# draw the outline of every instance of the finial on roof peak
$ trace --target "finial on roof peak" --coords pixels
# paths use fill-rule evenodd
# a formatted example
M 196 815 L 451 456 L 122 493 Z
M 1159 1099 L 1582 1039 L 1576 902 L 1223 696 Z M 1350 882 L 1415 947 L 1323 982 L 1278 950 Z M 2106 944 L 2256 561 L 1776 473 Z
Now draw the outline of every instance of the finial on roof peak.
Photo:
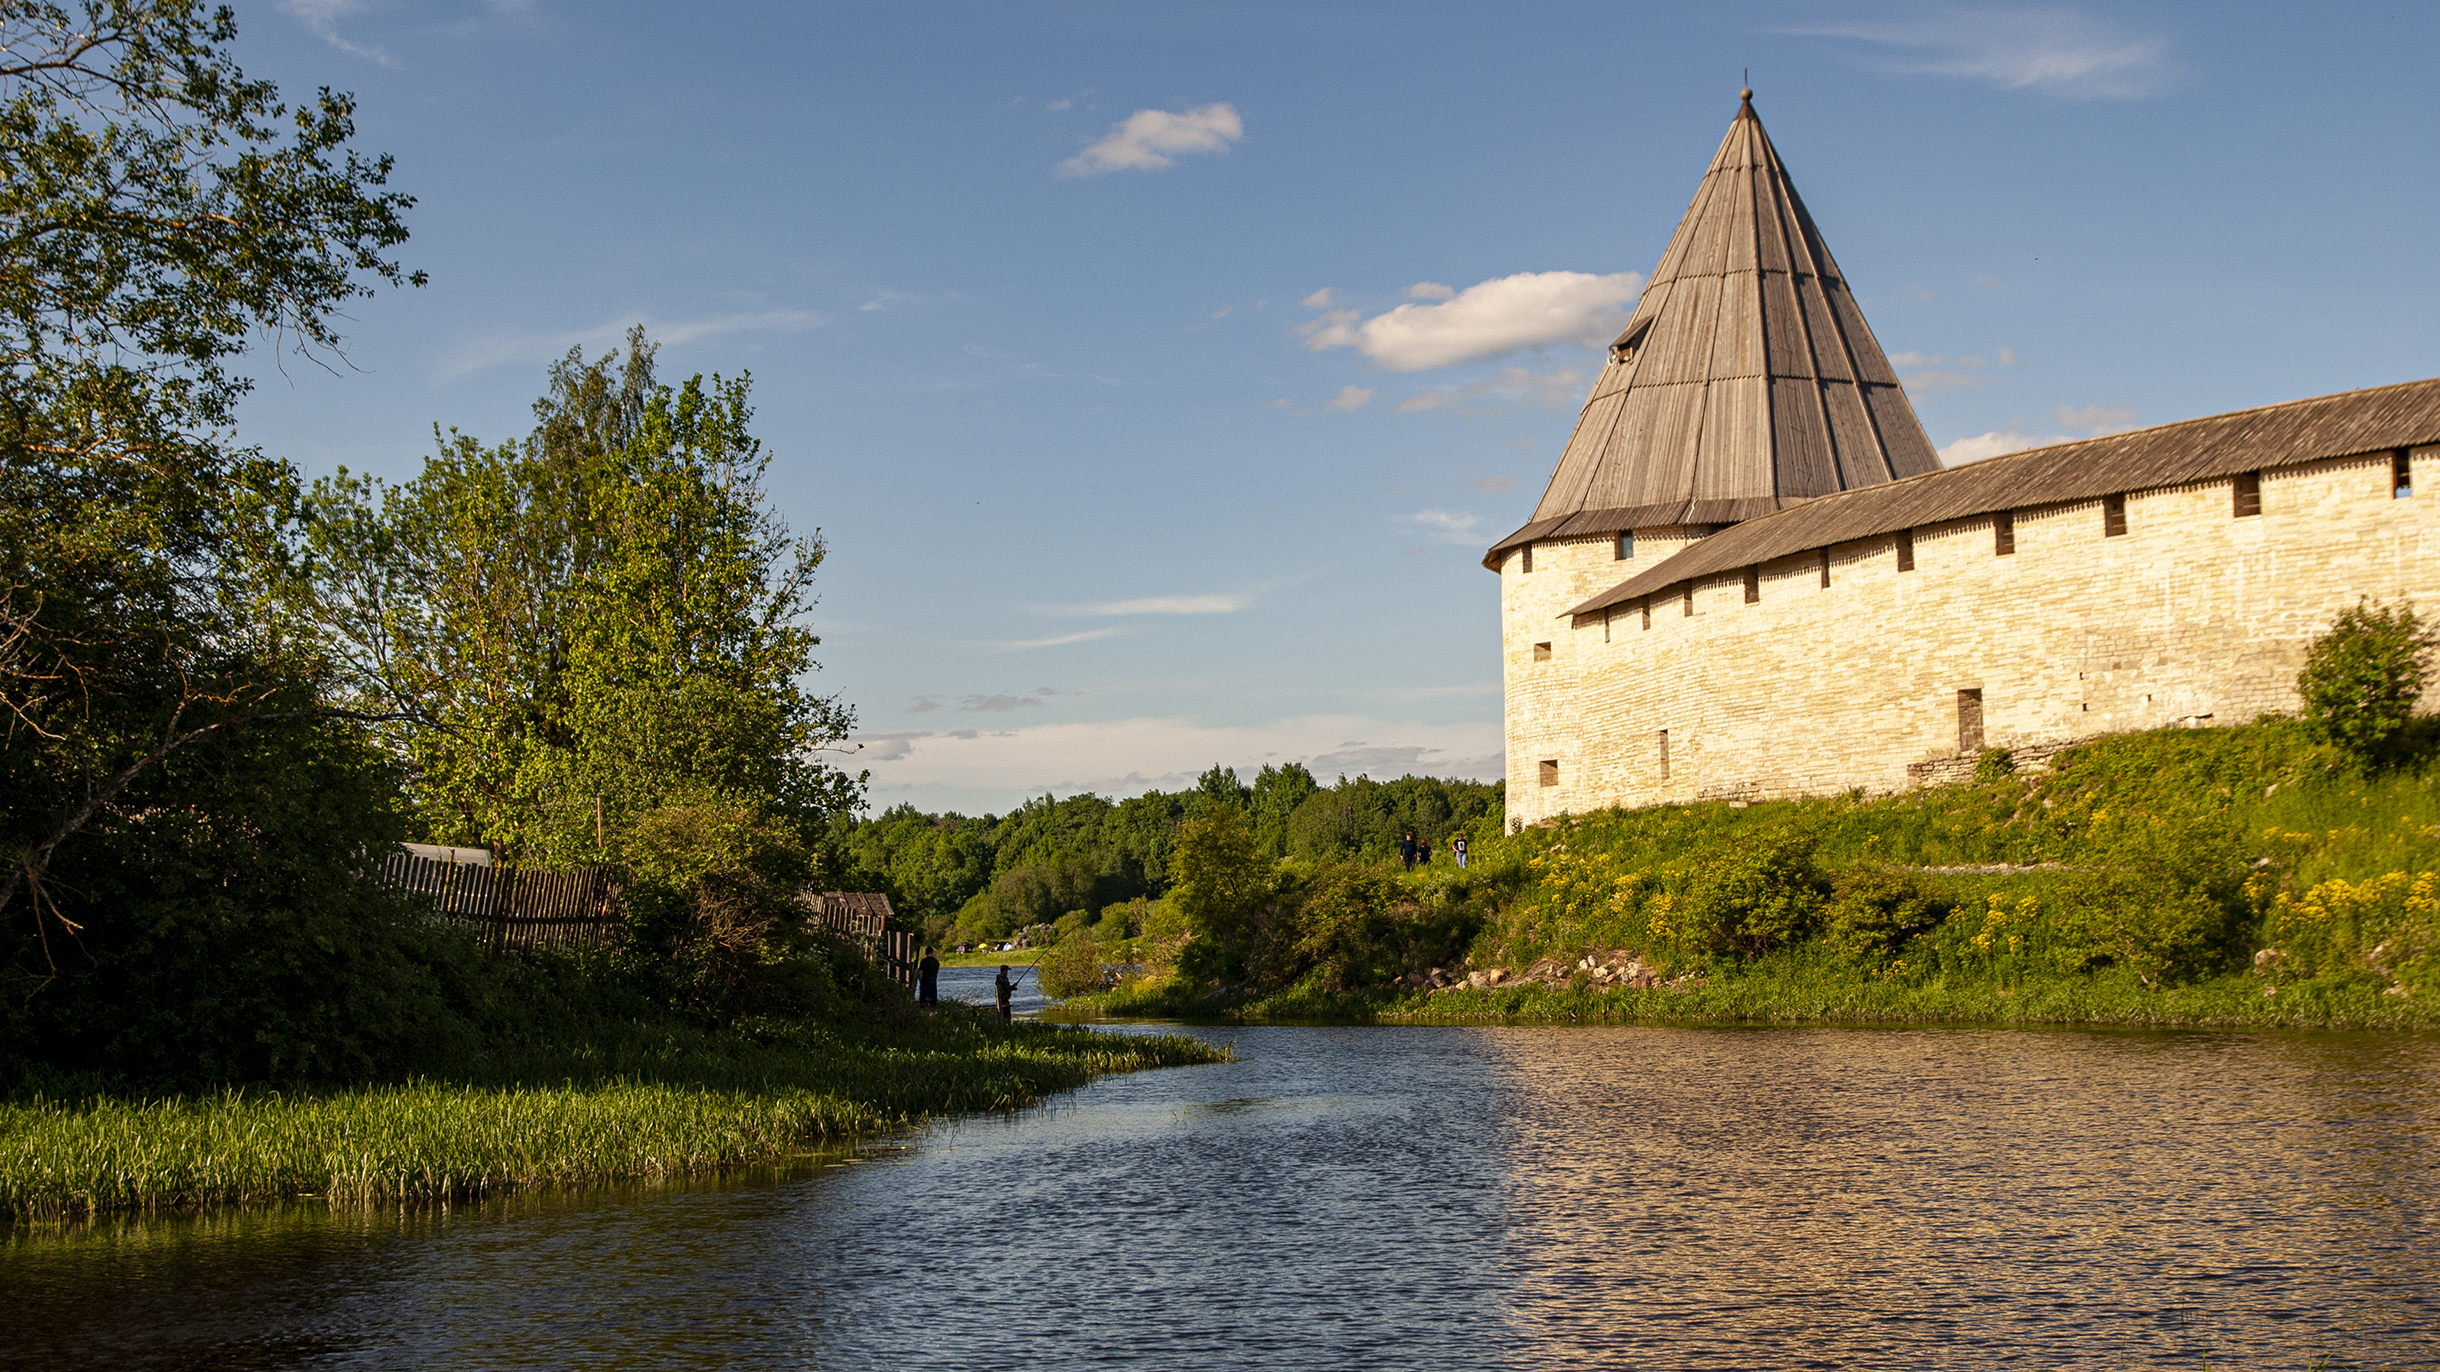
M 1740 90 L 1740 97 L 1741 101 L 1750 103 L 1754 91 L 1749 87 Z

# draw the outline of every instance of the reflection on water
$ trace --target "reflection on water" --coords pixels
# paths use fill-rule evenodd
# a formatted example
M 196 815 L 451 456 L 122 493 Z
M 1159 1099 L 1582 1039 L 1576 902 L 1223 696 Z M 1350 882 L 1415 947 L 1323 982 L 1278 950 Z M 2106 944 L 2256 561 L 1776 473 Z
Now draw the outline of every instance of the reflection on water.
M 2440 1044 L 2423 1037 L 1790 1030 L 1260 1028 L 1225 1032 L 1241 1061 L 1107 1080 L 1032 1114 L 945 1126 L 888 1156 L 775 1176 L 435 1211 L 331 1215 L 312 1209 L 22 1234 L 0 1252 L 0 1360 L 59 1367 L 900 1365 L 1318 1367 L 2181 1367 L 2298 1367 L 2325 1350 L 2347 1365 L 2438 1366 Z

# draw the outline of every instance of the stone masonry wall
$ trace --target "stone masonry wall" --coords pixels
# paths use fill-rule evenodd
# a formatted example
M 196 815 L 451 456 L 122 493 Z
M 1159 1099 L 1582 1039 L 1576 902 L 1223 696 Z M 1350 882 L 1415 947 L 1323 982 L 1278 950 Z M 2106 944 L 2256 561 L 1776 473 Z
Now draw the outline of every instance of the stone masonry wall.
M 2127 495 L 2125 535 L 2105 538 L 2099 500 L 2014 511 L 2014 554 L 1997 555 L 1993 516 L 1913 530 L 1915 569 L 1899 573 L 1892 536 L 1832 548 L 1830 586 L 1822 587 L 1816 551 L 1757 568 L 1758 602 L 1746 603 L 1744 573 L 1732 571 L 1696 585 L 1690 617 L 1677 597 L 1654 601 L 1648 630 L 1635 606 L 1573 628 L 1564 612 L 1681 548 L 1698 530 L 1638 531 L 1634 561 L 1615 561 L 1610 539 L 1537 544 L 1531 574 L 1513 551 L 1501 565 L 1509 817 L 1527 824 L 1560 813 L 1717 797 L 1759 798 L 1904 788 L 1961 756 L 1959 692 L 1978 690 L 1985 746 L 2046 748 L 2092 735 L 2181 724 L 2225 725 L 2296 707 L 2293 682 L 2310 639 L 2361 596 L 2440 609 L 2440 447 L 2415 450 L 2415 472 L 2433 487 L 2395 500 L 2386 453 L 2263 472 L 2259 516 L 2234 517 L 2230 480 Z M 1543 785 L 1543 762 L 1557 762 L 1557 785 Z

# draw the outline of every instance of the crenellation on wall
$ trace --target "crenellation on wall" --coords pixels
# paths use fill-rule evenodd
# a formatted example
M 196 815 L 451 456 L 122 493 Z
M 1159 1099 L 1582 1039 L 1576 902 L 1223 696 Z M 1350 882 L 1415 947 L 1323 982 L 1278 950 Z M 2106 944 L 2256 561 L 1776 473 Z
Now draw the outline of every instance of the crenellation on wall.
M 2038 752 L 2102 733 L 2185 724 L 2231 724 L 2294 708 L 2293 679 L 2309 639 L 2359 596 L 2440 604 L 2440 490 L 2394 500 L 2387 453 L 2265 470 L 2260 515 L 2235 516 L 2229 478 L 2128 494 L 2126 534 L 2107 537 L 2099 499 L 2016 509 L 2014 553 L 1996 554 L 1990 514 L 1913 529 L 1915 570 L 1897 572 L 1895 534 L 1832 546 L 1830 586 L 1820 586 L 1818 553 L 1781 557 L 1756 569 L 1760 600 L 1746 604 L 1742 568 L 1694 580 L 1692 617 L 1664 598 L 1646 630 L 1636 607 L 1573 621 L 1558 616 L 1632 574 L 1649 542 L 1639 533 L 1634 568 L 1611 560 L 1606 542 L 1554 546 L 1529 578 L 1502 573 L 1509 670 L 1510 812 L 1525 822 L 1615 805 L 1904 789 L 1972 767 L 1958 736 L 1957 691 L 1981 689 L 1985 745 Z M 1543 758 L 1560 761 L 1560 785 L 1540 787 L 1535 770 Z M 1670 730 L 1670 775 L 1659 775 L 1657 734 Z M 1533 641 L 1553 643 L 1549 662 L 1527 661 Z

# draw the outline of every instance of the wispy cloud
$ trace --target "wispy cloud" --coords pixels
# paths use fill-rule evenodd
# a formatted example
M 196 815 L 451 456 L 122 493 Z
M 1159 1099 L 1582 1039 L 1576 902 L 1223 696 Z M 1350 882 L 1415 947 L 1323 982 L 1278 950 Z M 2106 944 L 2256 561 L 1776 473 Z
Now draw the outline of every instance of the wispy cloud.
M 994 645 L 1004 650 L 1027 650 L 1062 646 L 1105 638 L 1122 632 L 1118 626 L 1104 628 L 1037 639 L 1026 640 L 1004 641 Z
M 1348 385 L 1337 396 L 1324 404 L 1323 409 L 1338 412 L 1350 412 L 1363 408 L 1371 402 L 1375 394 L 1374 389 Z
M 1388 776 L 1404 772 L 1492 780 L 1504 774 L 1497 718 L 1446 724 L 1429 724 L 1345 714 L 1285 718 L 1249 724 L 1218 724 L 1178 717 L 1136 717 L 1084 722 L 1045 721 L 1014 729 L 983 729 L 862 735 L 862 762 L 893 765 L 876 768 L 877 791 L 1003 792 L 1005 802 L 975 796 L 987 804 L 1014 804 L 1023 795 L 1094 793 L 1123 796 L 1154 788 L 1183 789 L 1215 762 L 1249 775 L 1267 763 L 1304 762 L 1330 781 L 1338 771 Z
M 2057 406 L 2052 415 L 2058 426 L 2073 431 L 2036 437 L 2028 434 L 2021 418 L 2006 428 L 1958 439 L 1938 450 L 1945 465 L 1957 466 L 2013 452 L 2121 432 L 2134 427 L 2135 412 L 2127 407 L 2102 405 L 2085 407 Z
M 1399 522 L 1427 529 L 1440 541 L 1469 546 L 1481 540 L 1477 529 L 1482 518 L 1476 514 L 1436 509 L 1427 509 L 1404 515 L 1392 516 Z
M 1504 494 L 1516 488 L 1517 481 L 1514 477 L 1503 475 L 1490 476 L 1465 479 L 1465 484 L 1477 491 L 1488 494 Z
M 1998 384 L 2004 379 L 1987 373 L 1991 361 L 1978 354 L 1944 356 L 1903 351 L 1888 355 L 1892 366 L 1900 369 L 1900 379 L 1910 394 L 1926 395 Z M 2018 361 L 2010 349 L 2003 347 L 1997 350 L 1998 364 L 2003 367 L 2016 366 Z
M 1251 603 L 1252 596 L 1240 593 L 1221 594 L 1153 596 L 1052 608 L 1054 613 L 1108 616 L 1230 614 Z
M 1123 170 L 1158 170 L 1171 166 L 1180 155 L 1224 153 L 1243 137 L 1243 120 L 1229 103 L 1214 103 L 1179 112 L 1141 109 L 1110 129 L 1103 138 L 1074 157 L 1058 164 L 1058 175 L 1072 177 L 1090 176 Z
M 379 48 L 353 42 L 338 33 L 338 23 L 341 17 L 359 11 L 364 7 L 361 0 L 280 0 L 278 8 L 297 20 L 310 32 L 337 49 L 394 69 L 400 65 Z
M 1324 287 L 1313 292 L 1300 302 L 1304 308 L 1318 310 L 1331 308 L 1335 303 L 1334 289 L 1329 287 Z
M 1355 309 L 1334 309 L 1294 331 L 1312 351 L 1352 346 L 1389 371 L 1414 371 L 1448 366 L 1534 347 L 1566 343 L 1594 346 L 1606 341 L 1625 325 L 1627 307 L 1641 290 L 1644 278 L 1633 272 L 1604 275 L 1556 271 L 1518 274 L 1482 282 L 1432 303 L 1406 303 L 1367 320 Z M 1306 302 L 1312 308 L 1328 306 L 1327 292 L 1320 292 Z
M 1466 415 L 1482 415 L 1520 408 L 1563 409 L 1581 402 L 1588 377 L 1578 368 L 1570 364 L 1542 374 L 1518 367 L 1507 368 L 1498 377 L 1445 390 L 1427 391 L 1408 398 L 1397 407 L 1401 413 L 1447 410 Z
M 2132 99 L 2157 93 L 2173 83 L 2165 39 L 2135 33 L 2083 12 L 2059 7 L 2010 10 L 1956 10 L 1898 22 L 1812 25 L 1781 30 L 1794 35 L 1851 39 L 1896 51 L 1873 65 L 1898 73 L 1942 75 L 1980 81 L 2002 89 L 2027 90 L 2076 99 Z
M 680 345 L 706 337 L 739 332 L 799 333 L 824 325 L 826 317 L 812 311 L 784 310 L 734 313 L 678 321 L 622 319 L 585 330 L 493 336 L 472 340 L 441 360 L 432 373 L 436 381 L 445 382 L 499 364 L 555 360 L 572 347 L 614 347 L 622 343 L 632 322 L 642 322 L 651 341 L 666 345 Z

